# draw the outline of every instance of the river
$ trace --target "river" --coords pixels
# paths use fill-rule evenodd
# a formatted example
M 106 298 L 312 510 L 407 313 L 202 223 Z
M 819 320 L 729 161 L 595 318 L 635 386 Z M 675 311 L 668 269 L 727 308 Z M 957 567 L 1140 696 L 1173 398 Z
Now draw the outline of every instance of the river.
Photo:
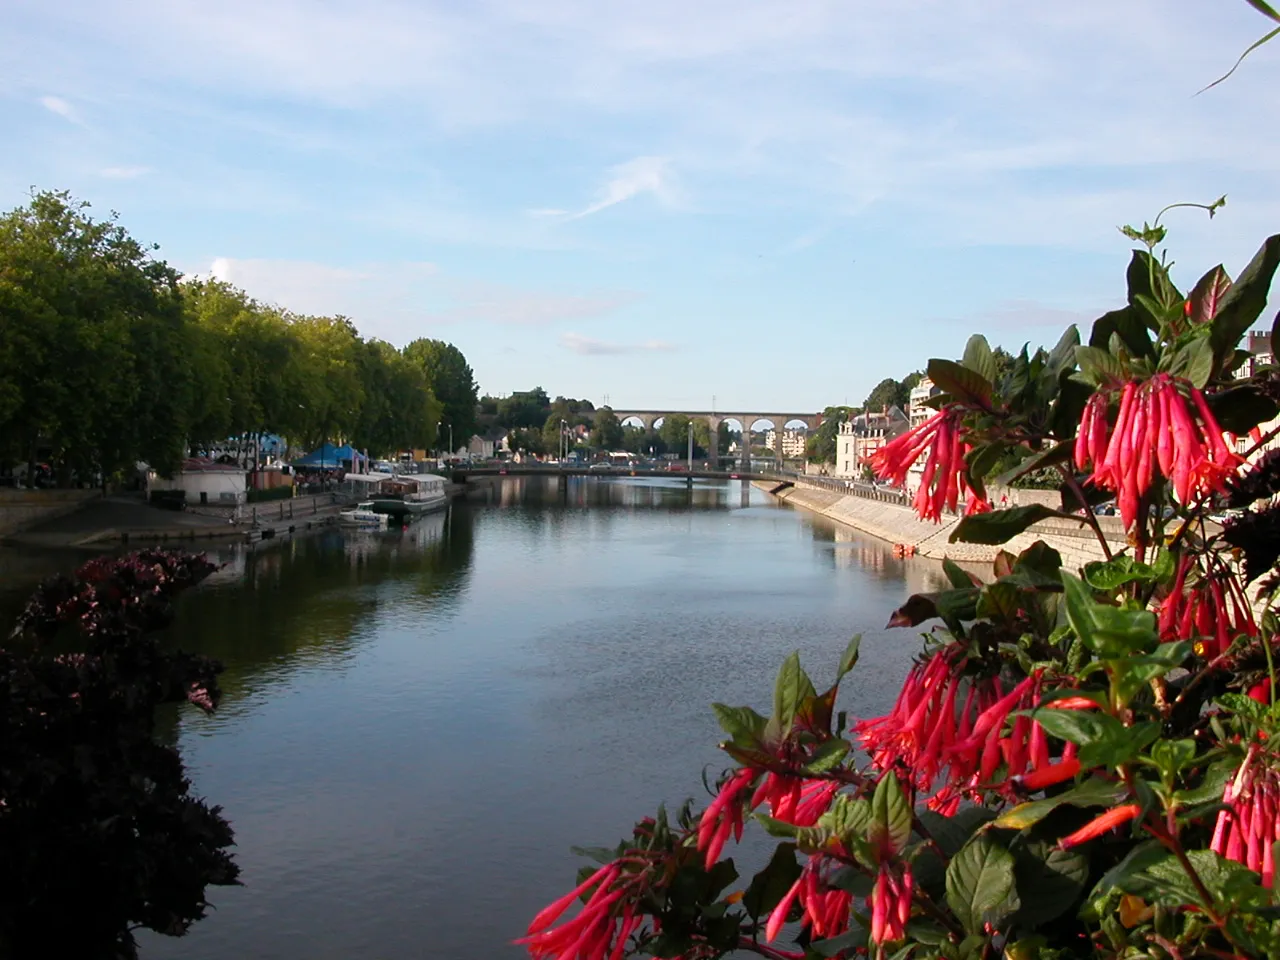
M 932 561 L 893 558 L 889 546 L 798 512 L 736 482 L 579 478 L 558 489 L 552 478 L 508 478 L 487 502 L 461 503 L 400 533 L 329 532 L 282 543 L 228 549 L 216 557 L 227 566 L 182 601 L 173 642 L 223 660 L 225 699 L 213 717 L 187 707 L 163 718 L 166 734 L 179 742 L 197 792 L 223 807 L 236 832 L 243 887 L 209 889 L 215 909 L 183 939 L 143 936 L 143 960 L 319 960 L 519 957 L 510 944 L 537 909 L 571 885 L 578 863 L 571 844 L 613 846 L 639 817 L 702 793 L 701 771 L 723 768 L 711 701 L 768 707 L 776 667 L 795 648 L 821 686 L 852 633 L 864 632 L 863 660 L 846 682 L 842 705 L 858 716 L 887 710 L 920 642 L 911 630 L 883 630 L 890 611 L 912 591 L 938 588 L 942 572 Z

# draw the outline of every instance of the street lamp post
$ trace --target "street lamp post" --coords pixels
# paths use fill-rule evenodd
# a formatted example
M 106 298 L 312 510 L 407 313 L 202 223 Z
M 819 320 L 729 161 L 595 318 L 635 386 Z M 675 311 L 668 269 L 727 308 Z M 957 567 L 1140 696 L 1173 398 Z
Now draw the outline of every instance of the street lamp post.
M 688 462 L 688 468 L 691 473 L 693 466 L 693 449 L 694 445 L 693 428 L 693 423 L 691 419 L 688 424 L 688 446 L 687 450 Z
M 568 442 L 566 430 L 566 420 L 560 419 L 560 441 L 558 449 L 558 459 L 562 468 L 567 457 L 568 447 Z

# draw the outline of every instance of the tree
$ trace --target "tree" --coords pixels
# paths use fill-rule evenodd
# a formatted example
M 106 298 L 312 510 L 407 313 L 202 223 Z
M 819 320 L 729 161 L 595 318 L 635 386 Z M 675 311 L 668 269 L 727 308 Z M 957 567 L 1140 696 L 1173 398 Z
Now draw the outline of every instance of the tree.
M 442 405 L 441 437 L 449 436 L 452 427 L 453 444 L 465 445 L 476 432 L 478 393 L 472 370 L 462 353 L 454 346 L 439 340 L 418 339 L 404 347 L 404 355 L 423 370 L 432 393 Z
M 885 407 L 898 406 L 905 409 L 909 401 L 909 388 L 905 387 L 903 383 L 891 378 L 885 378 L 872 390 L 864 402 L 863 409 L 869 413 L 878 413 Z
M 164 468 L 181 457 L 191 379 L 183 355 L 182 319 L 176 273 L 114 220 L 94 221 L 86 203 L 73 201 L 67 193 L 44 192 L 0 219 L 0 383 L 0 444 L 26 458 L 33 469 L 38 445 L 47 442 L 64 476 L 75 470 L 113 476 L 143 456 Z
M 610 407 L 603 407 L 595 412 L 594 424 L 591 436 L 591 445 L 604 450 L 617 450 L 622 446 L 623 436 L 623 429 L 619 420 Z
M 529 428 L 540 427 L 544 424 L 551 406 L 548 396 L 543 388 L 537 387 L 530 391 L 517 391 L 497 402 L 496 416 L 498 425 L 509 428 Z
M 513 451 L 522 452 L 535 455 L 542 455 L 545 451 L 543 431 L 532 429 L 511 430 L 508 439 L 508 447 Z
M 845 406 L 831 406 L 824 409 L 822 422 L 816 430 L 809 435 L 806 441 L 806 458 L 812 462 L 834 464 L 837 458 L 837 437 L 841 426 L 859 413 L 857 408 Z
M 436 442 L 436 426 L 443 408 L 427 386 L 424 372 L 389 344 L 376 339 L 362 343 L 360 375 L 364 390 L 364 399 L 350 441 L 359 449 L 366 449 L 380 456 L 392 454 L 404 449 L 431 448 Z
M 687 448 L 690 420 L 687 416 L 680 414 L 673 414 L 664 418 L 663 422 L 658 432 L 667 451 L 681 454 L 685 453 Z
M 215 679 L 222 667 L 207 658 L 177 652 L 156 635 L 172 618 L 174 597 L 216 569 L 205 558 L 145 550 L 125 557 L 92 560 L 70 577 L 58 576 L 42 584 L 19 617 L 10 646 L 0 651 L 0 851 L 5 867 L 0 877 L 0 955 L 136 958 L 132 929 L 140 926 L 167 935 L 180 935 L 206 912 L 206 886 L 235 884 L 238 870 L 228 854 L 233 832 L 218 808 L 192 796 L 179 753 L 155 741 L 156 711 L 160 705 L 187 701 L 211 713 L 221 696 Z

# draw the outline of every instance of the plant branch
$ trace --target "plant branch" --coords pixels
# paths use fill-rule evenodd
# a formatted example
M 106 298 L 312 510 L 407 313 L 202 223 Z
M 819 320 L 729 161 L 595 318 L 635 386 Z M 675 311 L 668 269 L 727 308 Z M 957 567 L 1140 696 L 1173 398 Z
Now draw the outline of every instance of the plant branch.
M 1108 542 L 1101 528 L 1096 516 L 1091 509 L 1083 489 L 1076 477 L 1064 465 L 1058 465 L 1058 469 L 1063 477 L 1065 483 L 1071 490 L 1083 508 L 1085 521 L 1092 529 L 1103 551 L 1105 559 L 1109 561 L 1113 556 Z

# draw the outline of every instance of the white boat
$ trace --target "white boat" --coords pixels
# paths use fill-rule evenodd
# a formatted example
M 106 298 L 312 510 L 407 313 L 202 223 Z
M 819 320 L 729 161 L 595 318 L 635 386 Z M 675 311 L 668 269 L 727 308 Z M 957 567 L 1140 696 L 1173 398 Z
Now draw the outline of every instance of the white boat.
M 388 514 L 376 512 L 373 508 L 375 504 L 371 501 L 358 503 L 354 509 L 339 512 L 339 521 L 344 524 L 368 527 L 386 527 L 389 519 Z
M 371 496 L 371 508 L 379 513 L 403 518 L 410 515 L 418 515 L 445 508 L 448 502 L 444 477 L 432 474 L 397 476 L 380 484 L 378 493 Z

